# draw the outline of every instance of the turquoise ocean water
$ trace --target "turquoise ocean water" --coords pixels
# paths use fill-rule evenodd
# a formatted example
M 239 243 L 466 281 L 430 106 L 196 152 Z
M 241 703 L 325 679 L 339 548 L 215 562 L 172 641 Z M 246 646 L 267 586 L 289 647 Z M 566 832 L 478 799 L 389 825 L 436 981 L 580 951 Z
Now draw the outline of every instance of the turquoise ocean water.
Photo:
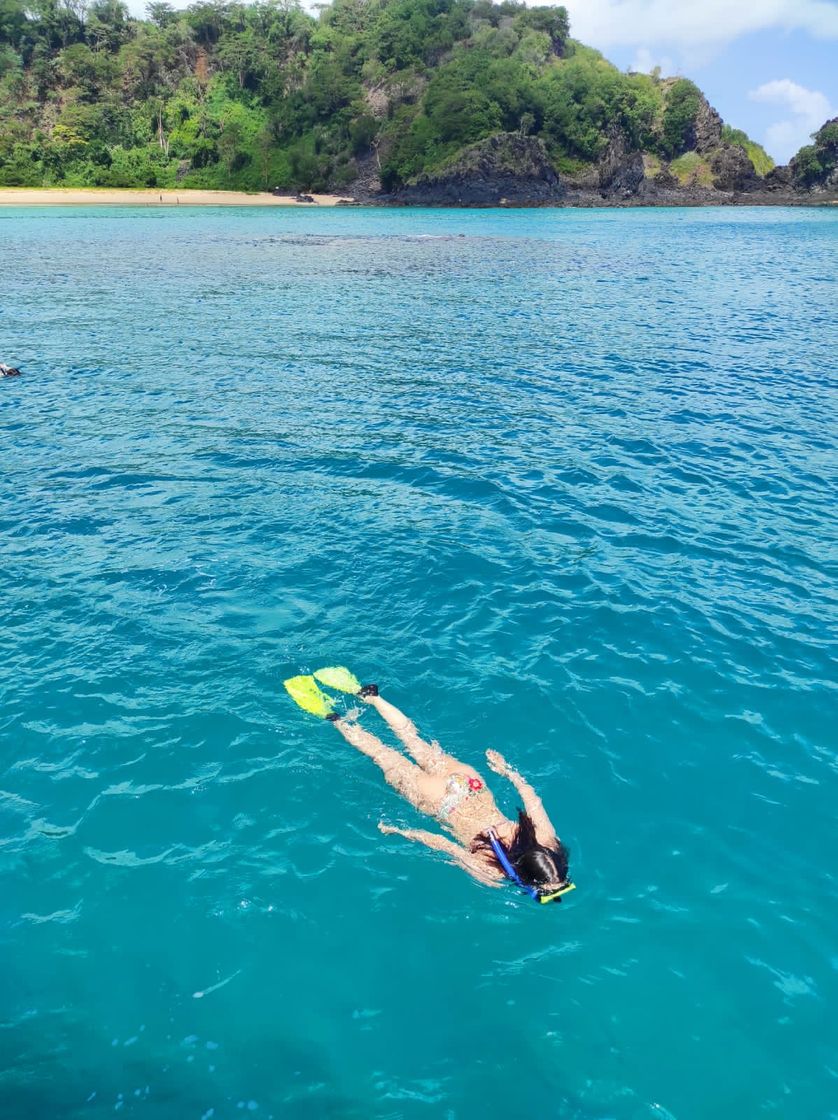
M 0 382 L 0 1110 L 3 1120 L 230 1120 L 237 1117 L 346 1120 L 487 1120 L 532 1115 L 570 1120 L 825 1120 L 838 1114 L 836 750 L 833 647 L 838 212 L 798 210 L 602 211 L 166 210 L 0 210 L 0 359 L 22 364 L 25 377 Z M 433 854 L 377 833 L 377 821 L 419 824 L 368 762 L 285 697 L 283 676 L 344 662 L 414 716 L 422 729 L 473 764 L 493 745 L 534 780 L 569 846 L 578 889 L 561 908 L 482 888 Z M 502 806 L 514 810 L 514 795 L 490 774 Z

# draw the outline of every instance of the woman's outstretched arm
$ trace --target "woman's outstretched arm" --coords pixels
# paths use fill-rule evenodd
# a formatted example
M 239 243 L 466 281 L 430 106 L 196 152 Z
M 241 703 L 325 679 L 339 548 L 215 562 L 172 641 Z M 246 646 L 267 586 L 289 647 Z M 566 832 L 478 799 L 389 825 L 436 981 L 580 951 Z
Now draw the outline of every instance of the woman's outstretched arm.
M 415 829 L 403 829 L 380 822 L 378 828 L 385 835 L 397 834 L 409 840 L 423 844 L 431 849 L 441 851 L 475 878 L 486 885 L 500 886 L 499 878 L 493 877 L 481 863 L 467 850 L 445 837 L 425 830 Z
M 528 782 L 496 750 L 486 750 L 486 757 L 491 770 L 509 780 L 521 797 L 525 811 L 533 821 L 539 843 L 552 847 L 557 842 L 557 833 L 545 810 L 541 799 Z

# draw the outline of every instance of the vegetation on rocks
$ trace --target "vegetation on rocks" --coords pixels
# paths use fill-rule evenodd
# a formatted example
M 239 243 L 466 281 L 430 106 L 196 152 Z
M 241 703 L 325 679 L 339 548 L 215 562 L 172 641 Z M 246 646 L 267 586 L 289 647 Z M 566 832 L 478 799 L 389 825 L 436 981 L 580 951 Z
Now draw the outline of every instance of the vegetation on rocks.
M 605 159 L 616 166 L 626 153 L 644 153 L 649 166 L 674 168 L 673 181 L 710 182 L 714 149 L 740 147 L 760 176 L 773 166 L 764 151 L 743 133 L 725 128 L 692 81 L 619 71 L 597 52 L 573 40 L 564 7 L 529 8 L 512 0 L 338 0 L 311 16 L 294 0 L 258 0 L 251 4 L 202 0 L 179 12 L 163 0 L 148 3 L 146 20 L 132 19 L 121 0 L 0 0 L 0 185 L 135 186 L 319 190 L 357 187 L 396 192 L 423 176 L 433 175 L 486 138 L 508 134 L 533 138 L 556 172 L 581 181 Z M 795 181 L 813 181 L 835 162 L 835 138 L 830 134 L 799 154 Z
M 725 143 L 742 147 L 753 165 L 755 173 L 760 176 L 764 176 L 775 167 L 774 162 L 761 146 L 750 139 L 744 131 L 725 125 L 722 130 L 722 138 Z
M 800 188 L 838 188 L 838 116 L 826 122 L 813 136 L 813 144 L 803 146 L 791 162 L 790 167 L 794 183 Z

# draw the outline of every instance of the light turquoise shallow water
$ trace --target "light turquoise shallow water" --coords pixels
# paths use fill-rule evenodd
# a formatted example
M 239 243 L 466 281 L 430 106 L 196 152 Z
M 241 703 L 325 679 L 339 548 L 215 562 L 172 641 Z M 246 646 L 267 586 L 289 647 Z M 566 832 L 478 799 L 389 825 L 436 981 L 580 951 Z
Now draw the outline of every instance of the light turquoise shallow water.
M 835 809 L 838 787 L 833 680 L 837 212 L 794 210 L 571 212 L 0 210 L 0 358 L 24 365 L 25 378 L 0 382 L 0 961 L 0 1113 L 5 1120 L 300 1118 L 481 1120 L 531 1114 L 565 1119 L 834 1118 L 838 1099 Z M 564 906 L 537 909 L 511 892 L 487 891 L 432 855 L 376 833 L 377 820 L 418 823 L 367 762 L 286 699 L 282 677 L 329 662 L 347 663 L 413 714 L 423 729 L 475 764 L 486 746 L 499 747 L 536 782 L 568 843 L 579 889 Z

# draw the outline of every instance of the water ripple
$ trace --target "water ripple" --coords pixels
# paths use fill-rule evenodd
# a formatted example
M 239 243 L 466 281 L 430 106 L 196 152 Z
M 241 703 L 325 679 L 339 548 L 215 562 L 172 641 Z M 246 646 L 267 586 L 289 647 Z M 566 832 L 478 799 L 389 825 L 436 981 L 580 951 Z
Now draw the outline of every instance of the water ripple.
M 563 1119 L 829 1114 L 834 1094 L 823 1009 L 838 997 L 833 931 L 838 882 L 830 864 L 838 774 L 834 721 L 836 343 L 834 268 L 838 215 L 829 211 L 635 212 L 137 211 L 0 211 L 4 279 L 0 357 L 25 367 L 25 377 L 0 383 L 2 574 L 0 598 L 0 936 L 12 969 L 0 997 L 0 1093 L 10 1116 L 254 1116 L 411 1117 L 435 1110 L 465 1120 L 550 1108 Z M 327 727 L 303 717 L 280 692 L 283 676 L 335 661 L 383 684 L 431 736 L 478 765 L 487 746 L 499 747 L 533 779 L 558 821 L 580 890 L 544 915 L 510 892 L 487 892 L 421 849 L 380 841 L 378 820 L 418 820 Z M 507 810 L 516 799 L 492 779 Z

